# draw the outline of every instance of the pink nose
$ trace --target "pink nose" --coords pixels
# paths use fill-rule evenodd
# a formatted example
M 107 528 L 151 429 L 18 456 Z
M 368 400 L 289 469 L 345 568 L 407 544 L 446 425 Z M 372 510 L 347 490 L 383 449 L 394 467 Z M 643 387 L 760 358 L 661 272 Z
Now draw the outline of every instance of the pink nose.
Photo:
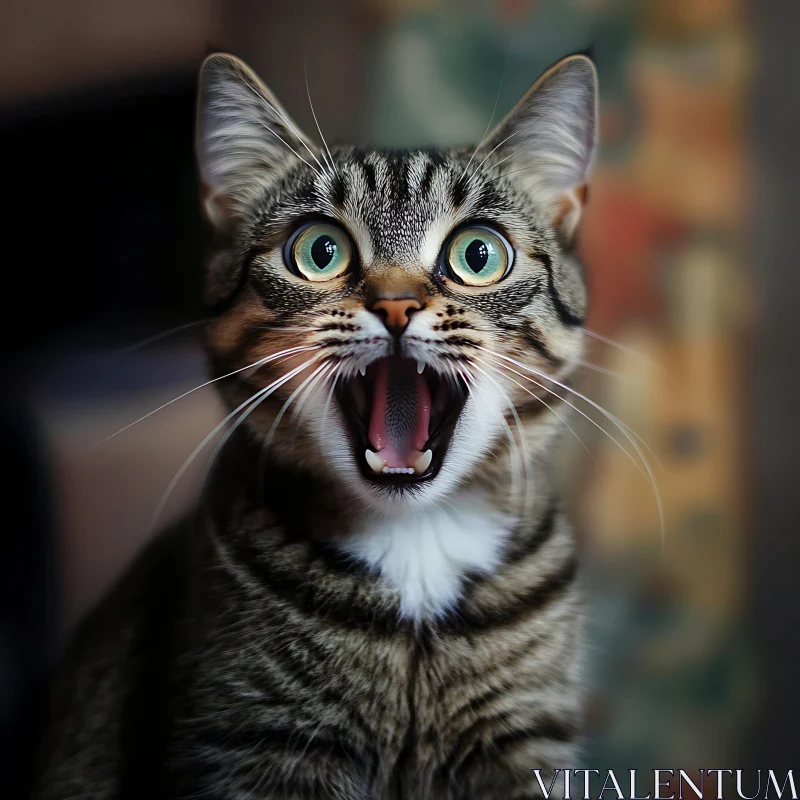
M 422 305 L 414 298 L 401 298 L 399 299 L 382 299 L 377 301 L 372 305 L 371 310 L 382 317 L 384 324 L 389 332 L 396 336 L 400 336 L 408 325 L 410 321 L 410 317 L 413 312 L 420 309 Z

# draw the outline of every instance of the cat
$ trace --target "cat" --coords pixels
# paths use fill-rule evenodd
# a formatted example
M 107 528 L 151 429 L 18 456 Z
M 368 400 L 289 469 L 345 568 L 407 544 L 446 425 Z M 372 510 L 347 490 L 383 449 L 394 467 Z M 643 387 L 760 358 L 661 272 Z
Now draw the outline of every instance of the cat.
M 587 290 L 574 248 L 596 146 L 597 82 L 595 65 L 584 55 L 566 57 L 546 72 L 475 149 L 396 151 L 317 145 L 299 129 L 251 69 L 232 55 L 214 54 L 201 66 L 196 143 L 204 211 L 217 239 L 207 272 L 209 319 L 204 335 L 211 372 L 231 413 L 201 500 L 193 516 L 159 536 L 83 624 L 68 649 L 55 685 L 37 798 L 415 798 L 528 798 L 542 795 L 532 769 L 547 777 L 575 764 L 582 726 L 582 618 L 576 545 L 556 494 L 554 461 L 565 420 L 563 394 L 581 358 Z

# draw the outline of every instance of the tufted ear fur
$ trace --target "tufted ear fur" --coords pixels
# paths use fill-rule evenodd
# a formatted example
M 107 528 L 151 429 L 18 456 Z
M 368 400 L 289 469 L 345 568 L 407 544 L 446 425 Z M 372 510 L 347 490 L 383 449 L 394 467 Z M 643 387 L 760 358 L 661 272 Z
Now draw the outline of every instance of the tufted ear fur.
M 296 155 L 313 163 L 313 144 L 298 128 L 270 91 L 244 62 L 229 54 L 217 53 L 208 57 L 200 68 L 196 134 L 196 150 L 201 180 L 202 202 L 205 213 L 214 226 L 223 227 L 232 219 L 238 218 L 250 208 L 259 190 L 278 164 Z
M 587 195 L 586 186 L 596 150 L 597 134 L 597 75 L 593 62 L 585 56 L 570 56 L 560 61 L 538 79 L 481 146 L 479 151 L 487 155 L 493 150 L 497 160 L 505 159 L 502 171 L 506 174 L 515 173 L 514 178 L 527 189 L 537 201 L 546 204 L 553 224 L 569 242 L 575 234 Z

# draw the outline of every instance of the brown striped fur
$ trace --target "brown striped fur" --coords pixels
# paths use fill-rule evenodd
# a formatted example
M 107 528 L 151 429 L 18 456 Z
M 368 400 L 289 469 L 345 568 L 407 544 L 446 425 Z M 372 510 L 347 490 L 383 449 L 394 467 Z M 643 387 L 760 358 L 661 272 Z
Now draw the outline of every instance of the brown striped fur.
M 258 405 L 222 449 L 200 506 L 186 523 L 160 536 L 82 627 L 69 649 L 56 686 L 38 798 L 314 798 L 447 800 L 535 798 L 539 792 L 530 770 L 574 767 L 581 724 L 581 619 L 574 540 L 554 492 L 553 460 L 565 406 L 524 377 L 543 373 L 567 381 L 580 357 L 585 288 L 571 245 L 594 145 L 594 71 L 584 57 L 566 59 L 546 74 L 477 151 L 391 153 L 336 147 L 329 156 L 299 133 L 266 88 L 244 65 L 228 56 L 214 56 L 203 67 L 198 145 L 206 210 L 221 239 L 209 268 L 208 293 L 215 312 L 206 334 L 212 373 L 220 377 L 287 348 L 309 346 L 343 373 L 397 348 L 446 375 L 449 363 L 470 371 L 474 382 L 441 468 L 432 479 L 399 489 L 370 484 L 357 471 L 336 403 L 325 407 L 333 370 L 305 395 L 302 410 L 275 427 L 276 416 L 308 373 L 300 374 Z M 496 557 L 453 574 L 454 596 L 410 607 L 404 582 L 390 579 L 352 544 L 361 525 L 365 544 L 400 519 L 412 526 L 441 518 L 443 541 L 463 528 L 466 548 L 473 507 L 498 523 Z M 474 219 L 503 230 L 516 251 L 509 277 L 490 287 L 454 286 L 442 278 L 434 263 L 449 231 Z M 328 283 L 313 284 L 289 273 L 283 262 L 282 244 L 299 221 L 314 215 L 334 220 L 349 232 L 359 257 L 358 270 Z M 298 353 L 218 383 L 231 409 L 305 361 L 308 354 Z M 398 343 L 365 311 L 376 298 L 409 294 L 421 305 Z

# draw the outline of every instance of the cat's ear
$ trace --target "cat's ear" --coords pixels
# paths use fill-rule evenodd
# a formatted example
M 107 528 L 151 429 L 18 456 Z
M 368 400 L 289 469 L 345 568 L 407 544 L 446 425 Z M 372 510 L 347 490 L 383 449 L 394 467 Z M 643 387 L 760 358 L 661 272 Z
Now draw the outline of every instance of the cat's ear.
M 196 148 L 201 184 L 201 197 L 205 213 L 214 226 L 222 226 L 247 211 L 270 172 L 294 152 L 310 159 L 311 142 L 302 134 L 271 92 L 242 60 L 228 54 L 218 53 L 206 58 L 200 70 L 197 111 Z
M 486 155 L 495 148 L 493 155 L 494 163 L 505 158 L 499 170 L 507 174 L 515 171 L 514 179 L 528 189 L 536 200 L 546 204 L 554 226 L 561 231 L 567 240 L 571 240 L 578 226 L 587 194 L 587 183 L 597 144 L 597 74 L 593 62 L 584 55 L 566 57 L 552 67 L 539 78 L 479 149 Z

